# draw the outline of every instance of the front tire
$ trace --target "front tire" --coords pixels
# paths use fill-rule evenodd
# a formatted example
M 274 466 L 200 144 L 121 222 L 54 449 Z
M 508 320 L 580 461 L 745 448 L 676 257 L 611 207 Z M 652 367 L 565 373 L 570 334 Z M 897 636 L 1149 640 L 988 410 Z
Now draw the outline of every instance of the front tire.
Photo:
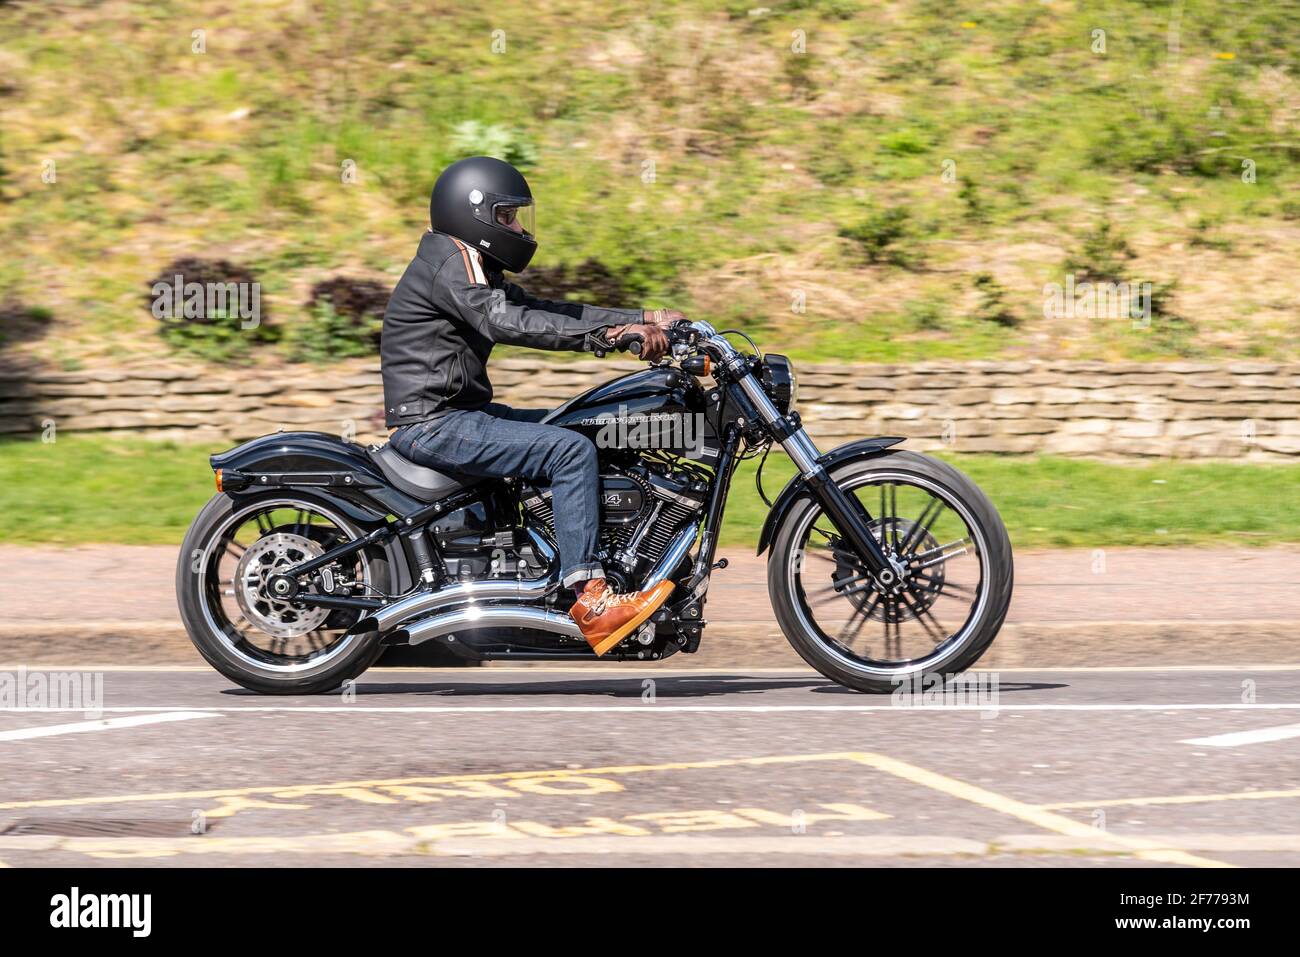
M 245 688 L 262 694 L 313 694 L 331 691 L 367 670 L 384 650 L 378 632 L 348 633 L 356 612 L 340 610 L 316 612 L 269 599 L 257 582 L 282 567 L 321 553 L 339 542 L 365 534 L 327 501 L 296 492 L 268 493 L 236 499 L 223 494 L 212 498 L 190 527 L 179 555 L 176 576 L 178 607 L 188 635 L 203 658 L 221 674 Z M 387 591 L 390 577 L 387 560 L 379 553 L 362 553 L 352 570 L 371 590 Z
M 768 585 L 778 623 L 794 650 L 814 669 L 841 685 L 868 693 L 889 693 L 931 675 L 952 676 L 972 666 L 995 639 L 1008 611 L 1013 585 L 1012 548 L 999 514 L 984 494 L 958 470 L 935 458 L 907 451 L 897 451 L 831 468 L 831 480 L 861 501 L 873 518 L 871 528 L 883 547 L 908 565 L 907 583 L 895 592 L 881 592 L 809 494 L 794 502 L 775 536 L 768 564 Z

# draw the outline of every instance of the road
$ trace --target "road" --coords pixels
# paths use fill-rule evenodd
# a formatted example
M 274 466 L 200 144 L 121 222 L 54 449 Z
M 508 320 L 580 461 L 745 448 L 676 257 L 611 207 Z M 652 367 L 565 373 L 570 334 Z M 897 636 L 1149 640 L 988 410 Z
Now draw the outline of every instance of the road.
M 849 693 L 802 669 L 679 669 L 596 664 L 585 669 L 373 670 L 346 695 L 294 698 L 253 696 L 203 668 L 100 670 L 103 691 L 64 711 L 0 709 L 0 861 L 7 865 L 427 865 L 449 867 L 535 864 L 716 865 L 1295 866 L 1300 863 L 1300 686 L 1297 666 L 979 671 L 961 697 L 905 700 Z
M 1296 663 L 1294 622 L 1300 618 L 1299 550 L 1294 547 L 1226 548 L 1142 548 L 1022 550 L 1016 554 L 1016 587 L 1006 625 L 980 663 L 990 667 L 1243 663 Z M 186 665 L 200 663 L 177 617 L 173 582 L 175 547 L 95 545 L 69 549 L 0 545 L 0 564 L 11 570 L 0 593 L 0 662 L 66 666 L 83 664 Z M 713 574 L 706 613 L 710 623 L 697 655 L 680 663 L 703 668 L 802 667 L 775 623 L 767 591 L 765 561 L 745 547 L 723 549 L 731 567 Z

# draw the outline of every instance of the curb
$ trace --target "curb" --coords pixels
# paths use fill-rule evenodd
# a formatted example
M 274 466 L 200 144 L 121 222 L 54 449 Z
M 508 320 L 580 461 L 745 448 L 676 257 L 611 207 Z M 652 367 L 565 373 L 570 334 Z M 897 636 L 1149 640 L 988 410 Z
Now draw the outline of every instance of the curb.
M 1007 623 L 977 666 L 981 668 L 1188 665 L 1241 662 L 1300 665 L 1300 628 L 1290 620 L 1258 619 L 1254 620 L 1174 620 Z M 0 624 L 0 660 L 36 665 L 82 664 L 92 660 L 119 665 L 203 665 L 179 622 L 164 620 L 37 621 Z M 747 623 L 712 622 L 696 655 L 674 657 L 669 667 L 805 667 L 774 623 L 767 620 Z M 407 651 L 403 663 L 413 666 L 447 665 L 441 648 L 433 646 L 428 661 Z

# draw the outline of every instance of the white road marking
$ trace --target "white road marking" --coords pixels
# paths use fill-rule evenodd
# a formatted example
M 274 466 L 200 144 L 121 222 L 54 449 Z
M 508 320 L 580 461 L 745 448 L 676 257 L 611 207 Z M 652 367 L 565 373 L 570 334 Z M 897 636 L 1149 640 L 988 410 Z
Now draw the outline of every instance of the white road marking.
M 84 733 L 202 718 L 220 717 L 213 710 L 203 711 L 171 711 L 155 714 L 141 714 L 129 717 L 94 720 L 65 724 L 0 731 L 0 741 L 21 740 L 79 733 Z M 45 711 L 69 711 L 85 709 L 8 709 L 34 713 Z M 116 711 L 129 709 L 99 709 L 103 711 Z
M 1288 725 L 1222 734 L 1206 737 L 1183 740 L 1179 743 L 1202 746 L 1227 747 L 1283 740 L 1300 736 L 1300 724 Z
M 372 706 L 356 705 L 214 706 L 190 705 L 194 709 L 206 713 L 263 712 L 292 713 L 474 713 L 776 713 L 801 712 L 886 713 L 1021 712 L 1132 712 L 1225 711 L 1244 714 L 1253 711 L 1300 710 L 1300 702 L 1243 705 L 1234 703 L 1109 704 L 913 705 L 671 705 L 649 704 L 630 705 L 458 706 Z M 175 712 L 178 707 L 123 706 L 99 708 L 103 713 Z M 0 708 L 0 713 L 78 712 L 80 708 Z

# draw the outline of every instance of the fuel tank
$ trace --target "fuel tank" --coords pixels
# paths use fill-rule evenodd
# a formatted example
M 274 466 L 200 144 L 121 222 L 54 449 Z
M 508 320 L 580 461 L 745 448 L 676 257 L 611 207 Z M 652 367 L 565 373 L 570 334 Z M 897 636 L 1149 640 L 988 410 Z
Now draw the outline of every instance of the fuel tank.
M 591 438 L 599 449 L 619 448 L 630 449 L 659 448 L 712 466 L 718 457 L 721 442 L 704 414 L 706 403 L 705 391 L 696 377 L 671 367 L 654 367 L 633 373 L 597 386 L 563 404 L 544 419 L 544 423 L 576 430 Z

